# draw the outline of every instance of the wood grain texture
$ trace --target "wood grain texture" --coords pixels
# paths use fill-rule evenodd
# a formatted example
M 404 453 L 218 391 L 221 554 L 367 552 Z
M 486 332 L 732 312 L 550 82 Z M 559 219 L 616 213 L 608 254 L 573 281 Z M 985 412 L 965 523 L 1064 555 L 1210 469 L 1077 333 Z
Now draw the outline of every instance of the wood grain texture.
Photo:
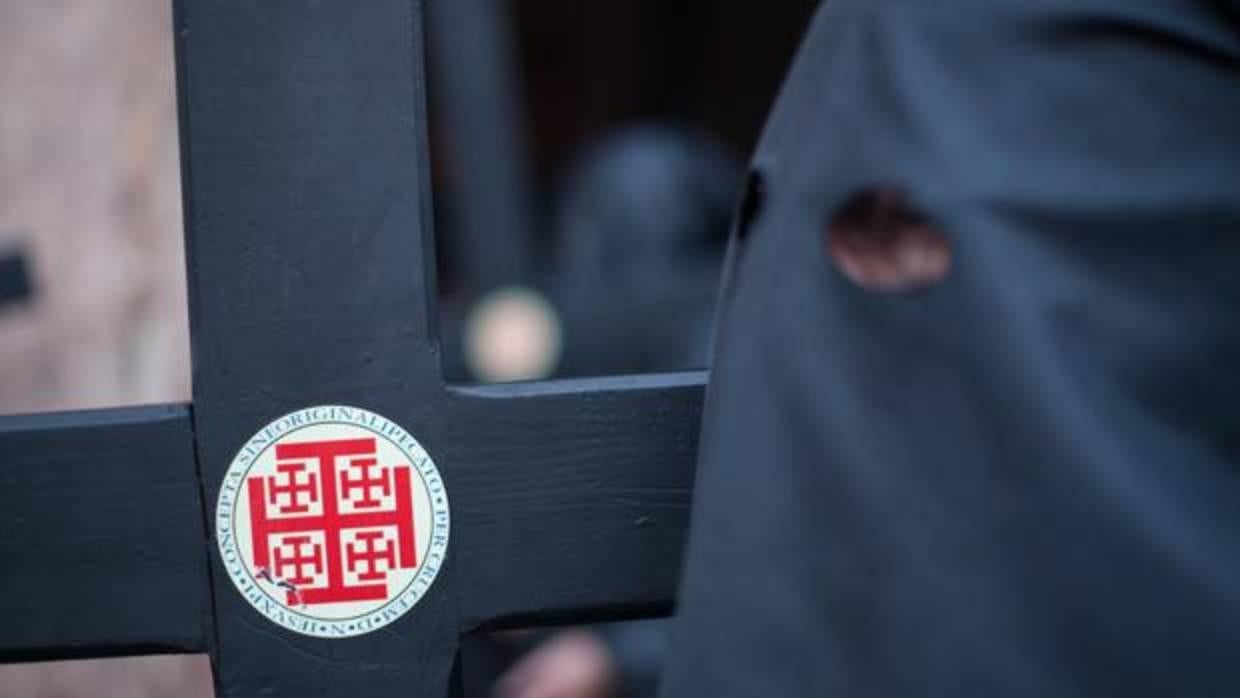
M 699 372 L 456 389 L 455 415 L 442 441 L 445 459 L 454 464 L 452 483 L 458 502 L 458 575 L 465 627 L 497 627 L 608 619 L 664 612 L 672 606 L 687 525 L 705 375 Z
M 188 410 L 180 405 L 10 417 L 0 419 L 0 597 L 0 617 L 4 618 L 0 641 L 0 662 L 130 654 L 203 651 L 207 643 L 209 614 L 201 512 L 193 456 L 193 440 Z
M 370 409 L 398 422 L 418 437 L 428 403 L 418 403 L 419 396 L 439 389 L 439 371 L 432 330 L 433 264 L 429 244 L 421 3 L 404 0 L 331 1 L 279 0 L 185 1 L 178 4 L 177 23 L 196 428 L 209 512 L 213 512 L 223 474 L 242 443 L 269 420 L 310 404 L 349 404 Z M 218 696 L 446 696 L 457 639 L 457 609 L 448 567 L 414 610 L 380 631 L 345 641 L 310 638 L 280 629 L 254 610 L 232 586 L 211 543 L 219 644 L 214 649 Z

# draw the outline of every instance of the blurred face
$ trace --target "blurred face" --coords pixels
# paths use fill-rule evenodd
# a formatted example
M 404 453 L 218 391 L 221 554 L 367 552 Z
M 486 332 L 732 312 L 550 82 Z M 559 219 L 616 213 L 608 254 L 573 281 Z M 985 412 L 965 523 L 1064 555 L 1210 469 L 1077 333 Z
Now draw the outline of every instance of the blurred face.
M 891 188 L 867 189 L 854 196 L 842 207 L 831 221 L 827 233 L 827 247 L 829 255 L 843 275 L 859 286 L 875 292 L 896 293 L 920 291 L 936 285 L 945 279 L 951 268 L 951 250 L 947 239 L 920 214 L 909 206 L 903 193 Z

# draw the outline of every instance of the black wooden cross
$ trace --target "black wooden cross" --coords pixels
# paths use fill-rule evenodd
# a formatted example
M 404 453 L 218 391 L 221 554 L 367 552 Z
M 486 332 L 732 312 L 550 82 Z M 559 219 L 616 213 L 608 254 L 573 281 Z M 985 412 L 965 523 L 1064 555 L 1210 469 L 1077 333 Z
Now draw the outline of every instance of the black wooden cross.
M 704 377 L 700 373 L 477 387 L 445 386 L 439 369 L 425 119 L 423 3 L 415 0 L 180 0 L 176 15 L 183 177 L 194 376 L 193 404 L 3 418 L 0 422 L 0 661 L 209 651 L 220 696 L 448 696 L 460 636 L 475 629 L 653 614 L 671 603 L 686 520 Z M 412 432 L 433 456 L 447 484 L 453 511 L 448 561 L 425 599 L 393 625 L 353 639 L 319 640 L 283 630 L 252 609 L 225 577 L 212 535 L 213 512 L 224 472 L 244 441 L 273 418 L 315 404 L 351 404 L 386 415 Z

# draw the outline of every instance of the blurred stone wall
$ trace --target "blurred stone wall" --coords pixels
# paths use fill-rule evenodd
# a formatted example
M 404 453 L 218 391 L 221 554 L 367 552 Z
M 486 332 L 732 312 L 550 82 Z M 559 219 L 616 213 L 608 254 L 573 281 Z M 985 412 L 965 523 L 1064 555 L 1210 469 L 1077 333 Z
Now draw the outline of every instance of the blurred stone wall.
M 0 0 L 0 254 L 22 250 L 30 265 L 35 295 L 23 302 L 0 309 L 0 413 L 23 412 L 187 400 L 189 395 L 188 337 L 181 233 L 170 0 Z M 205 658 L 164 657 L 0 666 L 0 698 L 206 698 L 212 692 Z
M 28 302 L 0 309 L 0 412 L 21 412 L 181 400 L 189 397 L 188 338 L 181 231 L 170 0 L 0 0 L 0 251 L 23 248 L 31 264 L 35 294 Z

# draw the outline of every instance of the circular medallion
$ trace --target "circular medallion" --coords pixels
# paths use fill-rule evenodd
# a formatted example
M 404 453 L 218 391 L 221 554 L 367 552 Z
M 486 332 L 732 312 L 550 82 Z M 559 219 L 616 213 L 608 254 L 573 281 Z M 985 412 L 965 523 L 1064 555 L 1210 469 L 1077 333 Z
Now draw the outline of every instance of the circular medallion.
M 262 428 L 239 450 L 226 473 L 217 504 L 215 533 L 223 565 L 236 588 L 255 609 L 282 627 L 314 637 L 341 638 L 364 634 L 390 624 L 413 608 L 429 589 L 445 559 L 451 522 L 444 483 L 430 456 L 412 435 L 390 420 L 361 408 L 342 406 L 314 406 L 285 415 Z

